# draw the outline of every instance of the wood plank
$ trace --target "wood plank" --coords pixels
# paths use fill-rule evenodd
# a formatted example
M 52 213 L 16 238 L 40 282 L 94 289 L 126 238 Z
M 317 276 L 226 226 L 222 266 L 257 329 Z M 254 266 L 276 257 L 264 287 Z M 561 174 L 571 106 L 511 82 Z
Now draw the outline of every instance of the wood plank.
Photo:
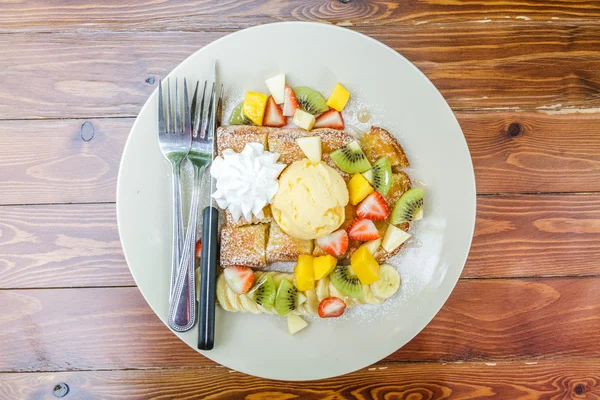
M 598 108 L 600 104 L 599 88 L 600 84 L 600 25 L 577 26 L 546 24 L 493 25 L 471 24 L 465 25 L 371 28 L 360 28 L 364 32 L 396 49 L 417 65 L 441 91 L 454 110 L 491 109 L 525 110 L 539 108 Z M 97 116 L 134 116 L 156 86 L 158 79 L 199 48 L 228 32 L 118 33 L 34 34 L 0 35 L 0 66 L 5 82 L 0 93 L 0 117 L 6 119 L 47 118 L 85 118 Z
M 535 359 L 571 359 L 600 358 L 600 349 L 597 345 L 600 338 L 600 278 L 559 278 L 561 279 L 487 280 L 460 281 L 447 303 L 430 324 L 412 341 L 387 359 L 391 361 L 455 361 Z M 136 288 L 86 289 L 0 290 L 0 302 L 7 311 L 0 320 L 0 371 L 53 371 L 70 370 L 215 366 L 213 362 L 201 356 L 181 342 L 163 325 L 147 306 Z
M 200 398 L 205 399 L 288 399 L 297 398 L 308 399 L 387 398 L 419 399 L 423 398 L 482 399 L 486 398 L 531 399 L 600 398 L 600 359 L 591 359 L 576 361 L 531 361 L 487 363 L 441 364 L 410 364 L 388 363 L 327 380 L 303 382 L 275 381 L 250 376 L 222 368 L 204 368 L 153 370 L 101 371 L 0 374 L 0 398 L 55 399 L 53 392 L 56 385 L 62 383 L 69 387 L 68 399 L 145 399 L 175 396 L 180 399 Z
M 98 119 L 94 120 L 13 121 L 0 121 L 0 180 L 1 204 L 63 203 L 78 202 L 98 202 L 115 201 L 117 175 L 123 147 L 133 121 L 129 119 Z
M 480 21 L 485 22 L 571 22 L 596 21 L 600 16 L 600 8 L 595 0 L 566 1 L 538 1 L 534 2 L 516 1 L 499 2 L 492 0 L 453 2 L 441 0 L 432 0 L 425 2 L 415 0 L 398 2 L 389 0 L 349 1 L 313 0 L 279 2 L 246 0 L 230 2 L 216 0 L 186 1 L 182 0 L 170 1 L 91 1 L 84 4 L 74 4 L 64 0 L 49 1 L 37 0 L 25 3 L 11 2 L 3 4 L 0 15 L 0 32 L 29 31 L 37 32 L 83 30 L 173 30 L 236 29 L 263 23 L 298 20 L 327 22 L 358 26 L 389 25 L 401 24 L 410 26 L 415 25 L 470 22 Z
M 581 192 L 600 191 L 600 113 L 588 114 L 575 113 L 563 114 L 500 112 L 498 113 L 461 113 L 457 115 L 469 147 L 474 166 L 478 193 L 551 192 L 576 191 Z M 508 133 L 509 129 L 519 136 L 513 137 Z
M 523 277 L 559 275 L 600 275 L 600 265 L 596 262 L 600 257 L 600 194 L 575 194 L 571 195 L 479 197 L 475 234 L 470 254 L 462 278 Z M 134 284 L 127 268 L 120 246 L 113 203 L 81 205 L 7 206 L 0 208 L 1 233 L 0 240 L 0 288 L 31 288 L 89 286 L 125 286 Z
M 72 205 L 56 206 L 0 207 L 1 234 L 0 239 L 0 288 L 50 287 L 128 285 L 134 284 L 124 259 L 118 235 L 114 204 L 99 204 L 97 205 Z
M 522 196 L 482 197 L 478 198 L 476 229 L 469 257 L 462 276 L 472 278 L 566 275 L 600 275 L 600 245 L 600 194 L 563 195 L 539 196 L 532 195 Z

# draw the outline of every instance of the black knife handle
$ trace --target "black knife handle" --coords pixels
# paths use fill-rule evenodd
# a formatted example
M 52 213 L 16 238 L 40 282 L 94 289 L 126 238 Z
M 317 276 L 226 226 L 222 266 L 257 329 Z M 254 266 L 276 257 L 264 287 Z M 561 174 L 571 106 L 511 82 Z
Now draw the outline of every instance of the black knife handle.
M 218 236 L 218 210 L 213 207 L 206 207 L 203 212 L 202 237 L 202 242 L 200 278 L 200 286 L 198 316 L 198 349 L 203 350 L 211 350 L 214 345 L 215 317 L 216 293 L 217 253 L 218 248 L 217 244 Z

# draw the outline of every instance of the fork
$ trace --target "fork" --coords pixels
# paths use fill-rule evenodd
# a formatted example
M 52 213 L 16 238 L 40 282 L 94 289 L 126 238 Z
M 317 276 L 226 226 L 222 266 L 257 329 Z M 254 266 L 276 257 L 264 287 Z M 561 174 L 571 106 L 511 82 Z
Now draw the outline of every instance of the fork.
M 187 156 L 194 169 L 194 184 L 189 216 L 184 245 L 175 285 L 172 301 L 169 310 L 168 324 L 173 330 L 181 332 L 189 330 L 194 324 L 196 319 L 195 250 L 198 210 L 198 206 L 202 179 L 205 169 L 212 162 L 213 154 L 213 142 L 212 131 L 209 132 L 210 123 L 214 124 L 212 118 L 213 100 L 216 94 L 216 82 L 213 82 L 206 121 L 204 125 L 204 108 L 207 82 L 205 80 L 199 107 L 192 107 L 195 111 L 191 148 Z M 198 92 L 198 83 L 193 96 L 192 104 L 197 104 Z
M 167 78 L 167 103 L 166 108 L 163 99 L 162 81 L 159 80 L 158 105 L 159 144 L 163 154 L 172 166 L 173 216 L 173 233 L 172 252 L 171 273 L 169 299 L 172 300 L 172 293 L 175 282 L 176 273 L 179 263 L 183 246 L 183 223 L 181 197 L 180 170 L 182 161 L 186 158 L 191 146 L 191 125 L 187 89 L 187 83 L 184 77 L 183 119 L 178 82 L 176 77 L 175 82 L 175 114 L 174 119 L 171 98 L 170 80 Z

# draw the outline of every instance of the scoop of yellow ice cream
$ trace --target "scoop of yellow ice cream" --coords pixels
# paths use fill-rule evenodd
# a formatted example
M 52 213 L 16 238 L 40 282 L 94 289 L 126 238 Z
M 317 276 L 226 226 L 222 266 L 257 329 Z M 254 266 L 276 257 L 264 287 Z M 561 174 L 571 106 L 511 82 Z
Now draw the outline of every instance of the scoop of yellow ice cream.
M 338 172 L 323 162 L 316 163 L 305 159 L 293 163 L 284 170 L 279 179 L 279 188 L 273 199 L 272 206 L 273 217 L 283 231 L 295 238 L 307 240 L 324 236 L 336 230 L 344 222 L 345 216 L 344 208 L 350 199 L 345 182 Z

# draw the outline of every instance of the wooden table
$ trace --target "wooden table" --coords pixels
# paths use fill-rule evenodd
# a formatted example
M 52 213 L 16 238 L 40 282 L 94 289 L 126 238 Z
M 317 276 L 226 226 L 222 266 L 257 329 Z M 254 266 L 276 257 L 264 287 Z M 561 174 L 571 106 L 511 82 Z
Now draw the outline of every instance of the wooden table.
M 533 399 L 600 398 L 600 4 L 597 0 L 511 1 L 483 0 L 407 0 L 187 1 L 98 1 L 35 0 L 4 2 L 0 5 L 0 356 L 0 399 L 55 399 L 67 392 L 65 399 L 229 398 L 233 399 L 312 398 L 466 399 L 471 398 Z M 393 47 L 418 66 L 442 92 L 459 119 L 471 151 L 477 179 L 478 216 L 472 249 L 461 279 L 446 305 L 420 335 L 387 359 L 355 373 L 325 381 L 294 383 L 257 379 L 217 365 L 180 342 L 151 311 L 132 280 L 122 254 L 115 219 L 115 187 L 121 153 L 134 118 L 160 78 L 198 48 L 233 31 L 258 24 L 293 20 L 321 21 L 363 32 Z

